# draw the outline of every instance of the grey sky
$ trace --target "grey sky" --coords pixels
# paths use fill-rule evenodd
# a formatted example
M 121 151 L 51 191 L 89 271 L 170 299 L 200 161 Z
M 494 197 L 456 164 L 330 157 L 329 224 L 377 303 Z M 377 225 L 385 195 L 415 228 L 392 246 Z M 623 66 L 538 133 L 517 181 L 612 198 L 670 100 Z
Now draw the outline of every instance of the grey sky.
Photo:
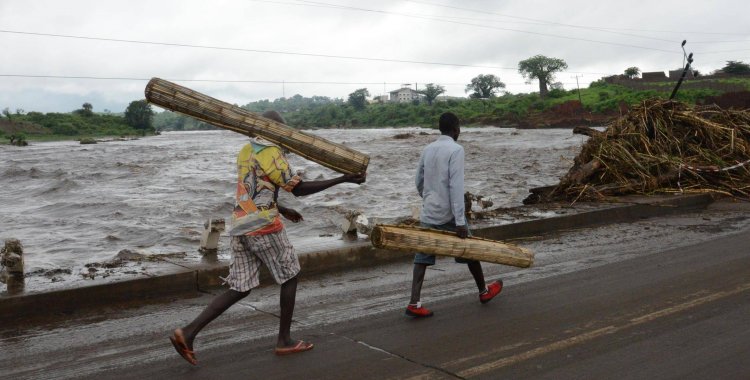
M 0 0 L 0 74 L 137 78 L 286 81 L 282 83 L 218 83 L 177 81 L 183 85 L 229 102 L 241 104 L 260 99 L 294 95 L 344 97 L 357 88 L 367 87 L 374 96 L 397 88 L 399 83 L 442 83 L 448 91 L 446 95 L 465 96 L 464 87 L 475 75 L 493 73 L 508 85 L 507 90 L 514 93 L 535 91 L 536 83 L 526 84 L 515 68 L 520 60 L 539 54 L 566 59 L 570 69 L 556 77 L 569 89 L 575 87 L 575 73 L 579 73 L 582 86 L 606 74 L 618 74 L 631 65 L 646 71 L 674 69 L 682 65 L 681 40 L 688 39 L 687 50 L 695 52 L 695 67 L 706 73 L 723 66 L 726 60 L 750 61 L 750 28 L 747 1 L 583 1 L 521 0 L 499 1 L 478 0 L 360 1 L 347 0 L 187 1 L 69 1 Z M 47 112 L 74 110 L 87 100 L 97 112 L 106 108 L 120 113 L 130 101 L 142 98 L 146 80 L 113 80 L 1 77 L 0 82 L 0 106 Z M 53 37 L 9 32 L 35 33 L 245 49 L 457 64 L 494 67 L 468 67 L 360 60 Z M 321 84 L 288 82 L 349 82 L 378 84 Z M 470 11 L 448 7 L 475 9 Z

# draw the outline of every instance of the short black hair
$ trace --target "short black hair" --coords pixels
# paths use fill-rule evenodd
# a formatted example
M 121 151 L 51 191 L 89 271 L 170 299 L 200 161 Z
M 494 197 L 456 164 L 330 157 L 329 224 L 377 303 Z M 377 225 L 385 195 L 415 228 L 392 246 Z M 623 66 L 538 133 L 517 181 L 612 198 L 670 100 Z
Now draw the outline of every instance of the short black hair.
M 439 129 L 442 134 L 446 134 L 450 133 L 460 126 L 460 122 L 458 118 L 455 114 L 449 112 L 445 112 L 440 116 L 439 121 Z
M 269 119 L 276 121 L 283 124 L 287 124 L 285 120 L 281 114 L 274 110 L 269 110 L 262 113 L 262 116 Z

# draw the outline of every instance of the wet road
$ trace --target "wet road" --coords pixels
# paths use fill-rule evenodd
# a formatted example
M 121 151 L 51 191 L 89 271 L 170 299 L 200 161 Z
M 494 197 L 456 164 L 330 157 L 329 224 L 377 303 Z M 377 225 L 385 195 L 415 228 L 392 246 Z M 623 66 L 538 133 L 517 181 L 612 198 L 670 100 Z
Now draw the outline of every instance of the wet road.
M 196 379 L 353 378 L 509 378 L 560 379 L 577 378 L 740 379 L 750 377 L 750 280 L 750 227 L 744 217 L 710 209 L 705 213 L 569 233 L 525 244 L 537 251 L 537 267 L 525 271 L 492 266 L 485 267 L 489 278 L 504 277 L 507 285 L 501 297 L 484 306 L 479 303 L 465 268 L 444 260 L 428 273 L 424 299 L 437 315 L 426 320 L 412 320 L 402 316 L 410 270 L 407 262 L 303 281 L 293 334 L 316 343 L 314 351 L 290 357 L 276 357 L 271 352 L 276 325 L 276 287 L 262 288 L 207 328 L 196 343 L 200 365 L 192 368 L 177 357 L 166 339 L 168 329 L 193 317 L 209 299 L 210 295 L 137 309 L 113 310 L 40 325 L 0 329 L 0 356 L 11 354 L 2 361 L 4 375 L 15 378 L 192 378 Z

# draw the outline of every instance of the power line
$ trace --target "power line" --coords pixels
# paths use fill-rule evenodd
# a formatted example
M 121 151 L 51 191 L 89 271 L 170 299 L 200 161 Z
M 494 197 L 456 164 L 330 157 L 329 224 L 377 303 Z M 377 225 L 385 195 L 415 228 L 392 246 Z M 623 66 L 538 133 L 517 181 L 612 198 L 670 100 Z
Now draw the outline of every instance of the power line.
M 283 5 L 302 6 L 321 8 L 329 8 L 345 10 L 362 11 L 387 14 L 420 17 L 437 17 L 450 19 L 454 19 L 478 21 L 493 22 L 498 20 L 467 17 L 451 16 L 419 15 L 397 12 L 380 10 L 359 8 L 351 6 L 329 3 L 325 3 L 313 1 L 299 0 L 296 2 L 273 0 L 248 0 L 254 2 Z M 543 23 L 533 22 L 516 21 L 509 23 L 538 25 L 544 25 Z
M 711 41 L 712 40 L 702 41 L 692 41 L 691 39 L 690 44 L 705 44 L 726 43 L 750 43 L 750 40 L 722 40 L 724 41 L 719 40 L 715 40 Z
M 165 78 L 168 80 L 178 82 L 197 82 L 220 83 L 246 83 L 269 84 L 312 84 L 335 85 L 380 85 L 384 83 L 391 85 L 399 85 L 404 82 L 354 82 L 332 81 L 298 81 L 276 80 L 242 80 L 208 79 L 189 79 Z M 111 77 L 89 76 L 44 75 L 20 74 L 0 74 L 0 77 L 35 78 L 45 79 L 77 79 L 100 80 L 144 81 L 148 81 L 152 78 L 130 77 Z
M 672 43 L 677 42 L 676 40 L 641 35 L 616 31 L 604 28 L 561 23 L 553 21 L 543 20 L 510 15 L 494 12 L 446 5 L 430 3 L 428 2 L 406 0 L 415 3 L 433 6 L 479 13 L 486 14 L 488 13 L 503 17 L 522 20 L 527 20 L 526 23 L 534 25 L 555 26 L 560 27 L 582 29 L 599 31 L 607 33 L 646 39 Z M 500 22 L 500 20 L 494 20 L 494 22 Z M 508 22 L 504 20 L 501 22 Z
M 148 45 L 193 48 L 217 50 L 260 53 L 315 57 L 326 58 L 386 62 L 418 64 L 461 67 L 494 69 L 499 70 L 509 70 L 516 71 L 517 68 L 468 64 L 422 61 L 367 57 L 347 56 L 284 51 L 267 50 L 243 48 L 177 43 L 122 39 L 99 37 L 60 34 L 7 30 L 0 30 L 1 33 L 59 38 L 125 43 Z M 579 73 L 599 75 L 603 73 L 590 73 L 579 72 Z M 576 72 L 568 71 L 571 74 Z
M 671 53 L 676 51 L 644 46 L 566 36 L 555 35 L 532 31 L 498 27 L 487 25 L 453 21 L 459 19 L 478 20 L 488 22 L 500 22 L 500 20 L 492 20 L 460 17 L 454 16 L 429 16 L 365 8 L 306 0 L 300 0 L 296 3 L 268 0 L 250 0 L 257 2 L 276 4 L 304 6 L 339 9 L 397 15 L 407 17 L 485 28 L 522 33 L 537 35 L 548 37 L 627 47 L 658 51 Z M 596 27 L 562 23 L 551 21 L 510 15 L 494 12 L 432 3 L 414 0 L 405 0 L 410 2 L 438 7 L 467 11 L 485 14 L 489 13 L 504 17 L 525 20 L 527 24 L 554 26 L 598 31 L 608 33 L 672 43 L 680 42 L 676 40 L 645 36 L 637 34 L 618 32 L 615 30 L 624 30 L 646 32 L 690 33 L 692 32 L 661 31 L 618 28 Z M 730 40 L 728 41 L 699 41 L 695 44 L 750 42 L 750 40 Z M 691 34 L 736 35 L 746 36 L 748 34 L 736 33 L 716 33 L 707 32 Z M 726 50 L 725 51 L 705 52 L 700 54 L 708 54 L 746 51 L 750 49 Z
M 739 52 L 750 51 L 750 48 L 746 48 L 744 49 L 722 50 L 716 51 L 715 51 L 695 52 L 696 55 L 705 54 L 717 54 L 730 53 Z
M 575 28 L 580 28 L 596 30 L 606 30 L 610 31 L 619 30 L 632 31 L 665 33 L 688 34 L 730 35 L 738 35 L 747 36 L 747 33 L 735 33 L 713 32 L 698 32 L 692 31 L 688 32 L 676 31 L 654 30 L 645 29 L 623 28 L 586 26 L 573 24 L 568 24 L 519 16 L 504 14 L 496 12 L 440 4 L 416 0 L 406 0 L 404 1 L 432 6 L 478 13 L 485 14 L 492 14 L 504 17 L 535 22 L 546 24 L 550 24 Z
M 298 81 L 276 80 L 240 80 L 218 79 L 188 79 L 164 78 L 170 81 L 179 82 L 194 82 L 217 83 L 245 83 L 268 84 L 302 84 L 331 85 L 401 85 L 410 81 L 388 82 L 356 82 L 334 81 Z M 0 74 L 0 77 L 43 79 L 73 79 L 96 80 L 110 80 L 133 81 L 147 81 L 152 78 L 128 77 L 113 77 L 91 76 L 75 75 L 77 76 L 55 75 L 12 74 Z M 468 83 L 442 83 L 423 81 L 418 83 L 431 83 L 444 86 L 466 86 Z M 528 83 L 506 83 L 509 85 L 528 85 Z
M 708 32 L 702 33 L 689 32 L 661 31 L 642 29 L 616 28 L 588 26 L 562 23 L 552 21 L 529 18 L 479 10 L 445 5 L 413 0 L 406 0 L 415 3 L 467 11 L 485 14 L 489 13 L 503 17 L 517 19 L 527 21 L 512 21 L 492 19 L 485 19 L 455 16 L 426 15 L 419 15 L 397 12 L 368 9 L 316 1 L 300 0 L 296 3 L 285 2 L 276 0 L 250 0 L 252 1 L 275 4 L 308 6 L 314 7 L 340 9 L 381 13 L 398 15 L 438 21 L 459 20 L 469 20 L 496 23 L 499 22 L 524 24 L 542 26 L 552 26 L 592 30 L 632 37 L 640 38 L 672 43 L 679 42 L 678 40 L 661 38 L 629 33 L 619 32 L 617 30 L 633 31 L 640 32 L 663 32 L 667 33 L 692 34 L 735 35 L 749 35 L 741 33 L 712 33 Z M 692 42 L 697 44 L 710 43 L 725 43 L 750 42 L 750 40 L 735 40 L 723 41 L 718 40 L 714 41 L 706 41 Z M 476 24 L 471 26 L 482 26 Z
M 434 65 L 463 67 L 482 68 L 506 70 L 516 70 L 516 68 L 512 68 L 493 66 L 474 65 L 468 64 L 421 61 L 396 59 L 337 55 L 310 53 L 286 51 L 216 46 L 179 43 L 149 41 L 87 36 L 71 35 L 47 33 L 7 30 L 0 30 L 1 33 L 61 38 L 126 43 L 149 45 L 194 48 L 216 50 L 233 51 L 259 53 L 288 55 L 340 59 L 371 61 Z
M 282 2 L 266 0 L 252 0 L 255 1 L 291 5 L 306 5 L 311 4 L 314 6 L 325 6 L 334 8 L 376 13 L 389 14 L 421 19 L 475 27 L 514 32 L 541 36 L 546 37 L 587 42 L 601 44 L 642 49 L 671 53 L 680 52 L 671 50 L 621 43 L 566 36 L 516 29 L 479 24 L 443 19 L 432 16 L 425 16 L 388 11 L 349 6 L 313 1 L 298 0 L 303 4 Z M 672 40 L 664 40 L 670 42 L 677 42 Z

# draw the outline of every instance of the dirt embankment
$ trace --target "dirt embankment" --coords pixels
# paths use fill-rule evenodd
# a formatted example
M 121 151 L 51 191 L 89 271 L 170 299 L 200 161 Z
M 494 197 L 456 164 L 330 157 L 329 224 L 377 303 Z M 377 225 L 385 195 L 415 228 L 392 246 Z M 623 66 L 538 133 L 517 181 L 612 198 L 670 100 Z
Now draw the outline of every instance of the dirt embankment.
M 707 105 L 711 104 L 715 104 L 722 108 L 729 109 L 727 108 L 744 109 L 750 109 L 750 91 L 740 91 L 736 92 L 731 92 L 712 97 L 706 98 L 701 104 Z
M 570 128 L 578 126 L 591 126 L 604 125 L 628 109 L 626 104 L 621 104 L 619 109 L 604 113 L 593 113 L 585 109 L 580 101 L 574 100 L 556 105 L 545 111 L 533 113 L 520 121 L 519 128 Z
M 550 128 L 572 128 L 578 126 L 600 126 L 607 123 L 624 112 L 628 110 L 628 106 L 624 103 L 620 105 L 619 109 L 604 113 L 593 113 L 585 109 L 579 100 L 573 100 L 550 107 L 550 109 L 543 111 L 532 111 L 529 115 L 522 117 L 485 117 L 473 122 L 480 124 L 502 127 L 511 127 L 523 129 Z
M 512 127 L 525 129 L 544 128 L 572 128 L 578 126 L 601 126 L 626 113 L 630 110 L 630 106 L 624 102 L 620 103 L 617 109 L 601 113 L 593 113 L 585 109 L 580 101 L 572 100 L 554 106 L 544 111 L 534 111 L 525 117 L 505 118 L 495 118 L 489 117 L 476 121 L 484 125 L 492 125 L 502 127 Z M 708 105 L 715 104 L 724 109 L 732 109 L 746 110 L 750 109 L 750 91 L 729 92 L 716 96 L 706 98 L 697 103 L 701 105 Z

